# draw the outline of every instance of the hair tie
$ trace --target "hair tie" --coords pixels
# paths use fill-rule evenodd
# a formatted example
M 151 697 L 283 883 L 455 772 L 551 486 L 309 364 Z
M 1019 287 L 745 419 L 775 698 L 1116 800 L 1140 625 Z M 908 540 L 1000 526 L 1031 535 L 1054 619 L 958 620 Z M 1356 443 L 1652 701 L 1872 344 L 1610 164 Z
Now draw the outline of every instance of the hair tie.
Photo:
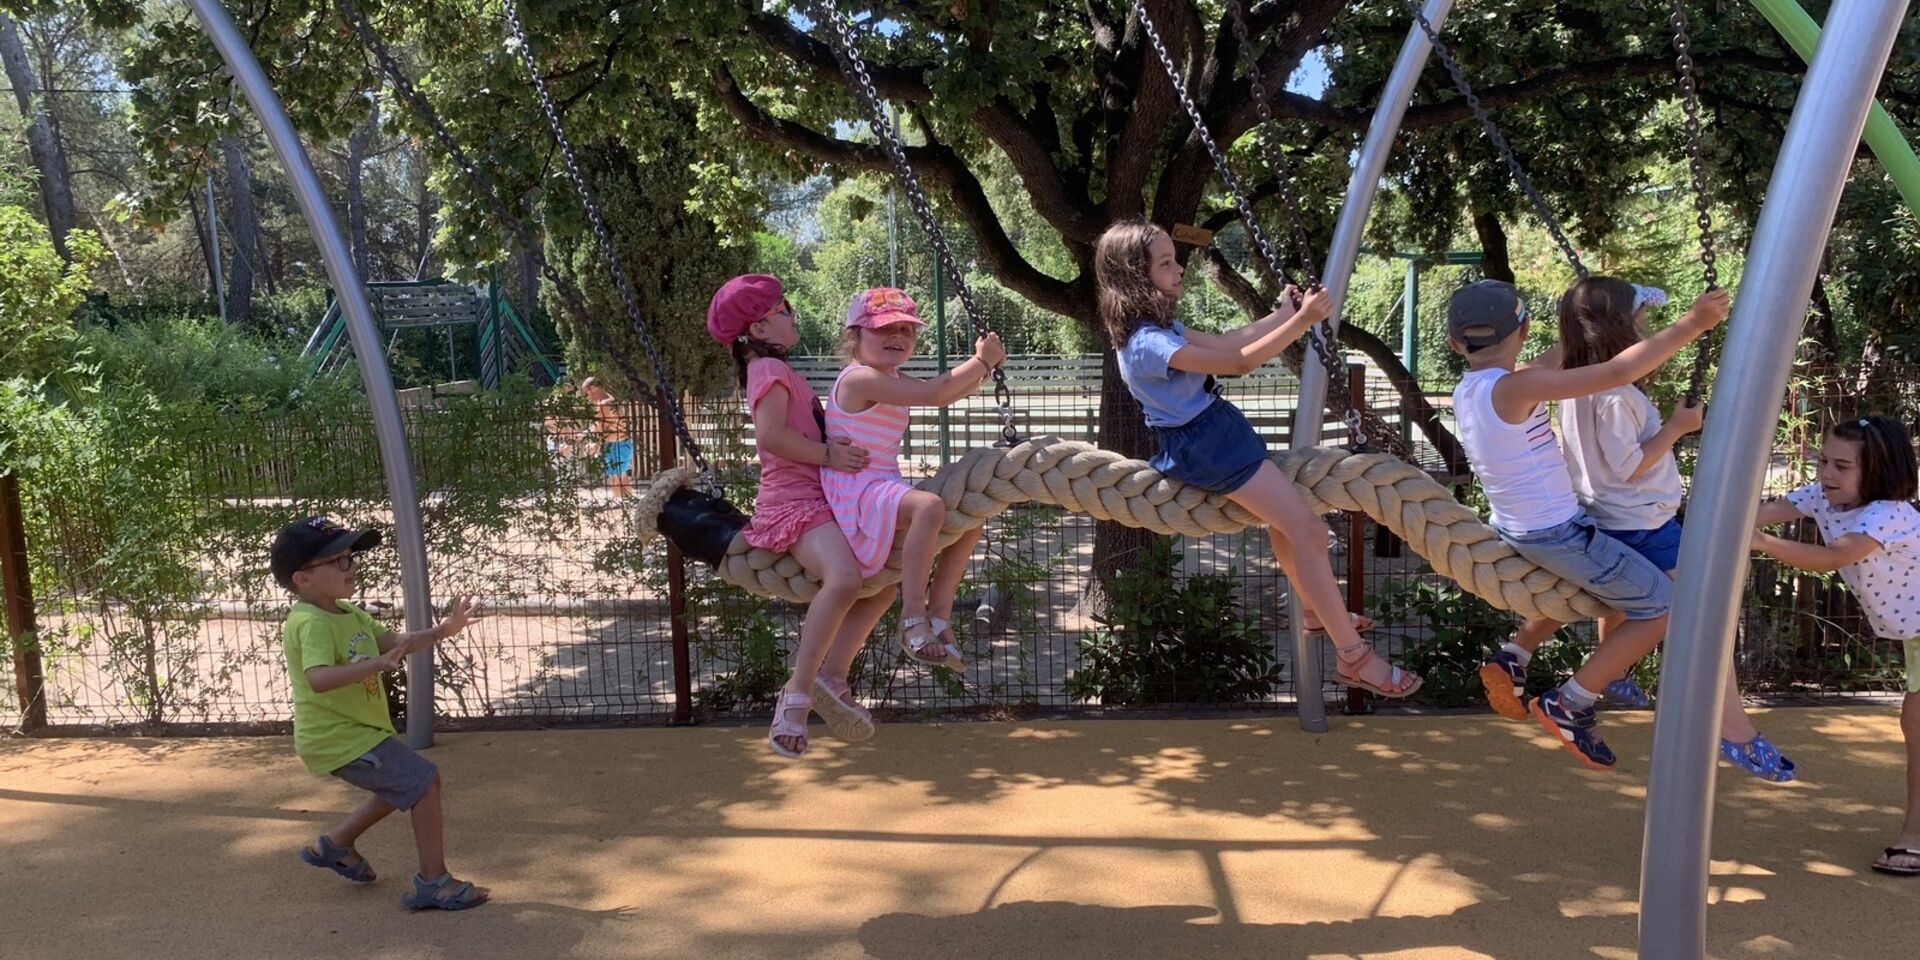
M 1862 428 L 1865 428 L 1869 426 L 1869 422 L 1867 418 L 1862 418 L 1857 421 L 1857 425 Z

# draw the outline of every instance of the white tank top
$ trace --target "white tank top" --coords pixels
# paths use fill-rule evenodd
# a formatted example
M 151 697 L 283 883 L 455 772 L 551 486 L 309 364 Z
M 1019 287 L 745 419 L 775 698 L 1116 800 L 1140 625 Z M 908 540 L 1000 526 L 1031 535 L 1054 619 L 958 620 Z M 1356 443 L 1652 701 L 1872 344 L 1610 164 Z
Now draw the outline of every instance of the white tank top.
M 1492 525 L 1503 533 L 1519 535 L 1556 526 L 1574 518 L 1581 511 L 1544 403 L 1536 406 L 1521 425 L 1504 422 L 1493 406 L 1492 395 L 1495 384 L 1513 371 L 1492 368 L 1467 372 L 1453 393 L 1458 435 L 1490 504 Z

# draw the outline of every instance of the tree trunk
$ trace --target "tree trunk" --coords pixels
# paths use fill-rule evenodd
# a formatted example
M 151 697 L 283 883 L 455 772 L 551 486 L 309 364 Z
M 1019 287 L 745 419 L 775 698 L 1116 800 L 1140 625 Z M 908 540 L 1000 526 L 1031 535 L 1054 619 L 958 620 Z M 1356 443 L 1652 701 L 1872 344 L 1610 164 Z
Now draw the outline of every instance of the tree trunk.
M 535 250 L 523 247 L 519 252 L 519 269 L 521 289 L 520 298 L 520 315 L 531 327 L 538 308 L 538 298 L 540 286 L 540 276 Z
M 371 142 L 379 121 L 378 104 L 375 100 L 370 116 L 354 129 L 349 139 L 345 175 L 348 220 L 352 257 L 356 274 L 362 284 L 371 281 L 370 252 L 368 248 L 363 181 L 365 162 Z
M 1101 404 L 1099 414 L 1099 446 L 1132 458 L 1148 459 L 1157 448 L 1145 424 L 1143 411 L 1120 378 L 1115 351 L 1109 349 L 1103 352 Z M 1105 614 L 1113 576 L 1124 570 L 1136 570 L 1156 537 L 1152 532 L 1111 521 L 1098 521 L 1095 525 L 1092 571 L 1082 603 L 1082 611 L 1091 617 Z
M 432 244 L 433 222 L 438 203 L 437 199 L 428 187 L 425 171 L 426 160 L 424 151 L 417 151 L 415 158 L 417 172 L 416 195 L 417 248 L 416 253 L 416 279 L 424 278 L 429 272 Z
M 223 301 L 224 297 L 219 267 L 219 251 L 208 234 L 208 222 L 203 220 L 197 197 L 196 191 L 189 190 L 187 196 L 198 241 L 203 254 L 203 259 L 207 270 L 210 298 L 217 303 Z M 207 210 L 207 218 L 217 216 L 217 211 Z
M 1517 282 L 1511 265 L 1508 239 L 1497 213 L 1487 212 L 1475 215 L 1473 223 L 1482 249 L 1482 271 L 1486 278 L 1511 283 Z
M 221 138 L 220 144 L 225 160 L 230 217 L 228 234 L 232 251 L 231 272 L 227 286 L 228 318 L 230 323 L 243 325 L 250 322 L 254 272 L 253 259 L 257 244 L 258 224 L 253 195 L 252 179 L 245 153 L 245 142 L 238 135 Z
M 0 60 L 13 91 L 21 115 L 31 120 L 26 129 L 31 158 L 39 173 L 39 187 L 46 220 L 55 250 L 63 260 L 72 260 L 65 239 L 76 223 L 70 171 L 59 136 L 50 119 L 51 107 L 48 103 L 35 103 L 39 89 L 16 23 L 4 13 L 0 13 Z

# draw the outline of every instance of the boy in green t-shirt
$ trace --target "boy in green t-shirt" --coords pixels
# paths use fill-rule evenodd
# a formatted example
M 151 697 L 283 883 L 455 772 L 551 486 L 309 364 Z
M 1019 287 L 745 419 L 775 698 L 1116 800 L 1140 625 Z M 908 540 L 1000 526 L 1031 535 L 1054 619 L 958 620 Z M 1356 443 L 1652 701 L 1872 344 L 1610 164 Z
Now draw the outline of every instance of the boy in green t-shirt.
M 300 852 L 303 862 L 332 870 L 356 884 L 374 881 L 374 871 L 353 847 L 359 835 L 397 809 L 410 810 L 420 867 L 404 905 L 414 909 L 465 909 L 487 901 L 488 890 L 451 877 L 444 860 L 441 782 L 436 767 L 395 738 L 381 673 L 399 668 L 406 656 L 454 635 L 479 614 L 477 606 L 459 598 L 439 625 L 420 631 L 397 634 L 345 599 L 354 592 L 357 554 L 380 544 L 378 532 L 349 530 L 325 517 L 311 517 L 280 529 L 271 550 L 271 569 L 278 583 L 299 597 L 285 623 L 282 642 L 293 692 L 295 751 L 310 771 L 335 776 L 374 794 L 337 826 Z

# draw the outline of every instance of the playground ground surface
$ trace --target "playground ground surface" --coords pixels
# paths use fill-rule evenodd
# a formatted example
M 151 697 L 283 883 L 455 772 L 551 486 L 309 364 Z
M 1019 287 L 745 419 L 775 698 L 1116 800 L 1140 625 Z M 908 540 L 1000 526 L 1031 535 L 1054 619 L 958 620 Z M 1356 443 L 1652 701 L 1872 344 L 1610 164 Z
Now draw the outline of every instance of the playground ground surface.
M 211 960 L 215 958 L 883 958 L 889 960 L 1212 958 L 1632 958 L 1652 714 L 1632 712 L 1604 721 L 1623 763 L 1614 773 L 1587 772 L 1535 728 L 1483 715 L 1333 717 L 1331 733 L 1304 735 L 1290 716 L 882 725 L 875 740 L 851 746 L 820 735 L 808 759 L 782 762 L 762 745 L 763 726 L 447 733 L 429 753 L 446 778 L 450 864 L 494 891 L 494 902 L 466 914 L 409 915 L 397 902 L 413 862 L 410 832 L 400 816 L 375 827 L 359 845 L 382 875 L 362 888 L 300 863 L 295 851 L 360 799 L 348 786 L 306 773 L 285 738 L 0 740 L 0 955 L 13 960 Z M 1910 959 L 1920 938 L 1920 881 L 1877 875 L 1867 865 L 1895 830 L 1904 788 L 1897 711 L 1857 706 L 1766 710 L 1758 722 L 1802 766 L 1804 781 L 1777 787 L 1721 766 L 1709 894 L 1709 957 Z

